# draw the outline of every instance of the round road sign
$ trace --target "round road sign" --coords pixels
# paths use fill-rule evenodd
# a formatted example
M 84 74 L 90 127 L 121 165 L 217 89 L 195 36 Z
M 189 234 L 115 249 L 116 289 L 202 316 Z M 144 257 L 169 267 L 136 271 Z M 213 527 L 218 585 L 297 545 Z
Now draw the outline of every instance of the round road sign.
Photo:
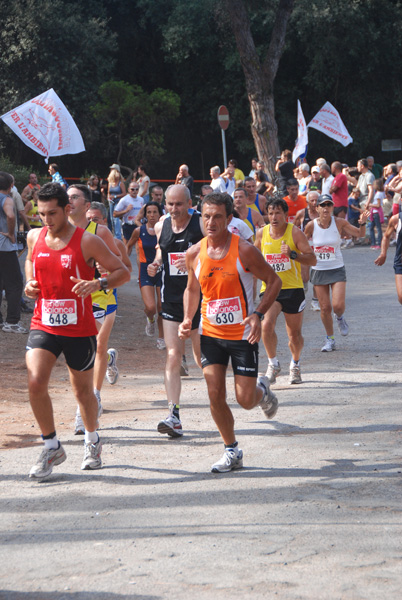
M 221 105 L 218 110 L 218 123 L 222 130 L 226 130 L 228 128 L 229 124 L 229 112 L 226 106 L 222 105 Z

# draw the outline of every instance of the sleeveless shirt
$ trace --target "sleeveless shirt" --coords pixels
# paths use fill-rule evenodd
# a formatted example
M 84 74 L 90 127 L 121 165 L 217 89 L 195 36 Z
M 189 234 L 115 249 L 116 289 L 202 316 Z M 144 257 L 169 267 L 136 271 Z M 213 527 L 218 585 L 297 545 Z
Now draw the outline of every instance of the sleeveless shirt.
M 202 239 L 200 251 L 195 271 L 196 276 L 200 284 L 202 294 L 201 317 L 199 330 L 200 334 L 211 337 L 228 340 L 246 340 L 250 332 L 250 326 L 241 325 L 242 321 L 254 311 L 253 293 L 253 275 L 245 269 L 241 262 L 239 255 L 239 237 L 232 234 L 230 245 L 226 256 L 219 260 L 209 258 L 207 251 L 207 238 Z
M 179 270 L 175 265 L 175 261 L 179 258 L 183 257 L 188 248 L 195 244 L 203 238 L 200 226 L 200 217 L 198 213 L 193 213 L 185 229 L 179 233 L 175 233 L 172 229 L 172 222 L 171 218 L 166 218 L 163 222 L 162 229 L 159 241 L 159 247 L 161 248 L 163 265 L 161 296 L 163 302 L 183 303 L 183 296 L 187 283 L 188 276 L 186 271 Z
M 288 289 L 303 288 L 303 283 L 301 275 L 301 266 L 299 262 L 291 259 L 285 254 L 281 254 L 281 243 L 285 242 L 293 252 L 298 250 L 293 240 L 292 232 L 294 225 L 289 222 L 282 237 L 278 239 L 273 239 L 270 235 L 270 224 L 264 226 L 261 243 L 261 251 L 265 259 L 282 280 L 282 289 Z M 265 282 L 262 282 L 261 293 L 265 292 L 266 286 Z
M 37 281 L 40 292 L 35 304 L 35 308 L 31 323 L 31 329 L 38 329 L 56 335 L 71 337 L 85 337 L 98 334 L 93 315 L 91 295 L 82 300 L 71 290 L 75 284 L 70 280 L 70 276 L 86 280 L 93 280 L 95 269 L 87 265 L 82 254 L 81 243 L 85 231 L 77 227 L 67 245 L 60 250 L 55 250 L 48 247 L 46 240 L 47 228 L 43 226 L 32 252 L 33 276 Z
M 326 229 L 321 228 L 318 223 L 318 219 L 313 219 L 314 227 L 311 241 L 317 259 L 317 263 L 313 268 L 316 270 L 330 270 L 342 267 L 344 266 L 343 258 L 340 247 L 341 239 L 334 217 L 332 215 L 330 227 Z

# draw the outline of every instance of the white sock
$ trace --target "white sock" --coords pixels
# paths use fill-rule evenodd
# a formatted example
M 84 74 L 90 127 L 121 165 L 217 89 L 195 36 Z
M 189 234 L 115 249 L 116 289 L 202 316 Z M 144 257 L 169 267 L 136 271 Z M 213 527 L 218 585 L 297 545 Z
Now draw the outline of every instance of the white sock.
M 268 358 L 269 362 L 269 364 L 273 365 L 274 366 L 278 366 L 279 362 L 276 356 L 272 358 Z
M 337 320 L 342 320 L 344 316 L 344 314 L 340 315 L 342 316 L 337 316 Z
M 291 368 L 295 366 L 299 366 L 300 362 L 300 360 L 296 361 L 295 362 L 293 358 L 292 359 L 290 363 L 290 368 Z
M 86 429 L 85 432 L 85 443 L 89 443 L 94 444 L 98 442 L 99 441 L 99 437 L 96 431 L 90 432 L 89 433 Z
M 49 439 L 45 439 L 44 441 L 44 445 L 47 450 L 51 450 L 50 449 L 54 450 L 58 448 L 59 446 L 59 442 L 57 436 L 53 437 L 55 438 Z

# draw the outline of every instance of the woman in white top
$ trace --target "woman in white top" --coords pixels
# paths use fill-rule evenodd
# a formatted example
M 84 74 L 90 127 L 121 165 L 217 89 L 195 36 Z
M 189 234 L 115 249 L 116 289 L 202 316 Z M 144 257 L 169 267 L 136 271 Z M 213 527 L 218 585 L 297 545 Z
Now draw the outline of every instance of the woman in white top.
M 359 228 L 353 226 L 344 219 L 332 216 L 334 204 L 330 195 L 320 195 L 317 202 L 318 218 L 308 223 L 304 231 L 306 236 L 310 240 L 317 258 L 317 264 L 311 268 L 310 281 L 314 285 L 320 306 L 321 318 L 327 334 L 325 344 L 320 351 L 327 352 L 335 350 L 335 346 L 332 311 L 335 313 L 341 335 L 348 335 L 349 328 L 344 317 L 345 306 L 346 278 L 344 263 L 340 247 L 342 236 L 365 237 L 365 227 L 369 212 L 364 212 L 359 219 Z M 330 288 L 332 292 L 332 304 L 331 306 Z

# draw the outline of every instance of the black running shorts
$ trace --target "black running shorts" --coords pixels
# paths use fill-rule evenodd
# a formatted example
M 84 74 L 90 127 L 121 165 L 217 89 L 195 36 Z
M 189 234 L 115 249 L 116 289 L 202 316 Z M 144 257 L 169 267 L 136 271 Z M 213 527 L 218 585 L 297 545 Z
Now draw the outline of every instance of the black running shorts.
M 252 377 L 258 377 L 258 344 L 251 344 L 246 340 L 227 340 L 201 335 L 201 363 L 203 368 L 209 365 L 218 364 L 227 366 L 230 357 L 234 374 Z
M 163 320 L 181 323 L 184 318 L 184 312 L 183 305 L 180 303 L 162 302 L 162 308 L 161 315 Z M 199 328 L 200 316 L 200 305 L 195 315 L 192 322 L 192 330 Z
M 63 352 L 67 363 L 70 368 L 79 371 L 86 371 L 93 368 L 96 352 L 96 336 L 80 337 L 71 337 L 51 334 L 40 330 L 31 330 L 29 334 L 26 346 L 27 351 L 34 349 L 44 349 L 52 353 L 57 357 Z

